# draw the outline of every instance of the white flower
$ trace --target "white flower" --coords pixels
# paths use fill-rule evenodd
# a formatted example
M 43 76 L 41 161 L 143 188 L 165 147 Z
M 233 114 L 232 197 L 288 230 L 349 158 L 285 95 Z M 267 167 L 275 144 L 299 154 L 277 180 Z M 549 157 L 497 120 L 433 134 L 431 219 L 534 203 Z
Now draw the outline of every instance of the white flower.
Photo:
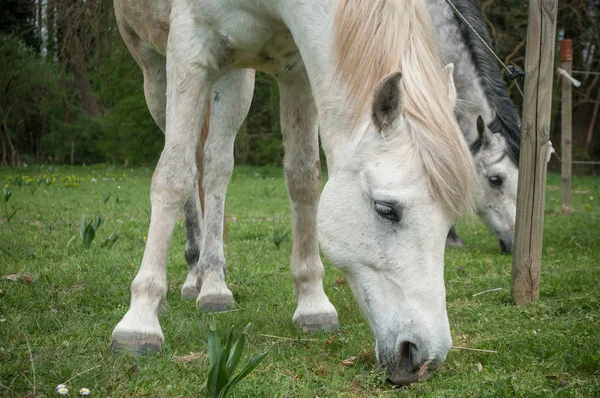
M 80 392 L 80 395 L 85 396 L 86 396 L 91 394 L 91 391 L 87 388 L 81 388 L 79 392 Z
M 69 390 L 63 385 L 59 385 L 60 388 L 57 387 L 57 392 L 61 395 L 67 395 Z
M 66 388 L 66 385 L 64 384 L 59 384 L 58 386 L 57 384 L 56 390 L 58 391 L 60 389 Z

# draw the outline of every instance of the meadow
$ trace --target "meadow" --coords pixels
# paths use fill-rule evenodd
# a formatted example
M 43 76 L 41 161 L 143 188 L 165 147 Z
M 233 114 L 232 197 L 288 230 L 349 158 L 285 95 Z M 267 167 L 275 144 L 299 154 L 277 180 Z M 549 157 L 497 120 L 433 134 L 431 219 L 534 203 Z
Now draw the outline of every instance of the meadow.
M 239 167 L 234 171 L 227 198 L 228 250 L 228 284 L 236 299 L 237 310 L 216 315 L 218 332 L 223 336 L 232 325 L 238 332 L 251 321 L 244 362 L 251 356 L 267 351 L 266 359 L 237 387 L 237 397 L 465 397 L 600 396 L 600 177 L 574 177 L 573 214 L 560 213 L 560 175 L 549 175 L 540 298 L 537 304 L 515 307 L 510 294 L 512 256 L 500 255 L 496 239 L 477 218 L 470 216 L 457 225 L 466 247 L 446 250 L 447 303 L 454 346 L 493 351 L 487 352 L 452 349 L 441 369 L 426 382 L 398 388 L 386 383 L 376 364 L 371 333 L 359 311 L 343 275 L 324 259 L 326 269 L 325 290 L 338 311 L 341 325 L 339 332 L 304 335 L 290 323 L 295 306 L 289 263 L 291 248 L 291 222 L 282 169 Z M 0 205 L 0 397 L 57 396 L 56 386 L 66 382 L 70 396 L 79 396 L 79 388 L 88 388 L 97 397 L 145 396 L 162 397 L 206 396 L 202 388 L 208 374 L 207 343 L 209 315 L 197 312 L 194 302 L 183 300 L 179 292 L 187 271 L 184 255 L 184 226 L 181 218 L 177 223 L 168 260 L 169 300 L 160 318 L 166 342 L 161 354 L 146 357 L 114 356 L 110 349 L 111 331 L 124 314 L 129 304 L 129 287 L 142 258 L 149 220 L 149 188 L 152 169 L 94 165 L 85 167 L 53 167 L 1 168 L 0 181 L 4 190 Z M 83 216 L 88 222 L 102 216 L 102 221 L 89 248 L 85 248 L 79 233 Z

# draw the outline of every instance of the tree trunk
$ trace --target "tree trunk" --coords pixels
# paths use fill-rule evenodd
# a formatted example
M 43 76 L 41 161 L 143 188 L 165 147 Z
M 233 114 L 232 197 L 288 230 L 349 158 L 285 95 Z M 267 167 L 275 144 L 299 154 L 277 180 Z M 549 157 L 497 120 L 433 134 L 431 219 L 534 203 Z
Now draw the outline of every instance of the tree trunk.
M 15 167 L 18 162 L 18 157 L 17 152 L 14 146 L 10 137 L 8 128 L 6 123 L 6 119 L 7 115 L 5 114 L 4 110 L 0 105 L 0 117 L 2 121 L 1 129 L 3 133 L 3 151 L 5 147 L 4 139 L 8 143 L 10 150 L 10 160 L 11 166 Z M 5 153 L 3 153 L 3 161 L 5 161 L 8 166 L 8 164 L 4 158 Z
M 83 108 L 89 115 L 96 116 L 99 114 L 98 106 L 92 90 L 91 84 L 88 78 L 88 74 L 82 47 L 79 38 L 74 34 L 73 40 L 73 44 L 69 50 L 69 54 L 70 62 L 72 66 L 74 74 L 76 87 L 81 99 Z

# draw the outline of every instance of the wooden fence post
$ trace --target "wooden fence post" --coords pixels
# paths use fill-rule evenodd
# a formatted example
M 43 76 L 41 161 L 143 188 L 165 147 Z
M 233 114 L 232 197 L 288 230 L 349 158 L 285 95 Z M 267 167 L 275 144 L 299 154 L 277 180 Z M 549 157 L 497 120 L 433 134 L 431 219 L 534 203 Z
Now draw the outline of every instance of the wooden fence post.
M 561 81 L 562 100 L 561 98 L 561 153 L 562 157 L 561 170 L 562 181 L 561 185 L 562 205 L 562 212 L 571 213 L 571 186 L 572 164 L 572 82 L 562 76 Z M 561 68 L 571 75 L 572 72 L 572 63 L 573 57 L 572 40 L 566 39 L 560 41 L 560 56 Z
M 529 11 L 525 69 L 525 93 L 522 124 L 522 133 L 517 202 L 517 212 L 515 238 L 515 247 L 512 271 L 512 293 L 516 304 L 521 305 L 535 302 L 539 296 L 540 273 L 544 217 L 544 202 L 547 168 L 547 155 L 549 147 L 549 133 L 555 46 L 556 20 L 558 0 L 529 0 Z

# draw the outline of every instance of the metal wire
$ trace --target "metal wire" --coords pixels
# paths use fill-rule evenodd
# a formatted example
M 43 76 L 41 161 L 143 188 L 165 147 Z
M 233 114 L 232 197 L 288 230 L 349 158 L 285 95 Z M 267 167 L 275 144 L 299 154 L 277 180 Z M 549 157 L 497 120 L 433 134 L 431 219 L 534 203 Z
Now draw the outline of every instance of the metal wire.
M 571 161 L 572 164 L 583 164 L 596 165 L 600 165 L 600 161 Z M 560 163 L 562 163 L 563 162 L 561 158 L 557 153 L 555 150 L 552 154 L 557 158 Z
M 573 74 L 579 74 L 596 75 L 600 75 L 600 72 L 582 71 L 575 70 L 570 72 Z
M 493 50 L 485 41 L 456 7 L 451 0 L 445 0 L 451 7 L 457 16 L 459 16 L 475 34 L 481 42 L 488 50 L 497 60 L 504 68 L 507 72 L 512 73 L 509 69 Z M 524 94 L 516 80 L 515 83 L 521 96 L 524 97 Z

